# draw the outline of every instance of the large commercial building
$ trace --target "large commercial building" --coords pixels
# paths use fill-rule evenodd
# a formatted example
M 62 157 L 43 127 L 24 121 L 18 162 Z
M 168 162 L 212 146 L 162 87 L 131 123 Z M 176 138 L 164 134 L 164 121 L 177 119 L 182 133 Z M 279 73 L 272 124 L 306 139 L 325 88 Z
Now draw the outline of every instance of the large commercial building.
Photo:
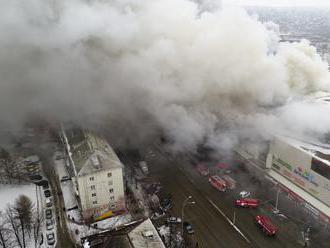
M 322 219 L 330 224 L 330 145 L 313 142 L 309 142 L 289 137 L 276 136 L 270 144 L 269 152 L 267 158 L 266 167 L 269 169 L 268 174 L 275 179 L 291 192 L 292 197 L 298 202 L 305 205 L 306 208 L 315 216 Z
M 65 143 L 68 156 L 69 165 L 68 169 L 74 183 L 76 192 L 82 211 L 83 216 L 85 220 L 90 221 L 96 220 L 103 216 L 109 216 L 121 213 L 125 210 L 124 183 L 123 182 L 123 166 L 119 159 L 106 140 L 90 132 L 79 129 L 71 129 L 69 130 L 62 130 L 63 138 Z

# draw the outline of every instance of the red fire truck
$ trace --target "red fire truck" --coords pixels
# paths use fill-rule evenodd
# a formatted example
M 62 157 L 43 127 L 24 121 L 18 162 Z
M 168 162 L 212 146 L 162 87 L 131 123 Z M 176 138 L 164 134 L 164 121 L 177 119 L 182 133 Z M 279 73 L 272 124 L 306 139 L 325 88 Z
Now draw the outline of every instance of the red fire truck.
M 247 198 L 243 199 L 239 199 L 235 201 L 235 205 L 239 207 L 249 207 L 254 208 L 258 207 L 259 203 L 259 200 L 255 199 L 250 199 Z
M 216 175 L 212 176 L 210 176 L 209 179 L 210 184 L 214 187 L 220 191 L 224 192 L 226 190 L 227 186 L 225 181 L 220 177 Z
M 261 215 L 257 215 L 255 218 L 255 220 L 258 226 L 260 226 L 265 233 L 269 236 L 273 236 L 277 233 L 278 229 L 271 221 L 268 217 Z
M 209 169 L 206 165 L 201 163 L 202 164 L 198 164 L 196 168 L 199 174 L 203 176 L 205 176 L 209 175 Z
M 226 184 L 229 189 L 231 189 L 231 190 L 236 188 L 236 181 L 234 179 L 227 175 L 222 176 L 222 179 L 225 180 Z

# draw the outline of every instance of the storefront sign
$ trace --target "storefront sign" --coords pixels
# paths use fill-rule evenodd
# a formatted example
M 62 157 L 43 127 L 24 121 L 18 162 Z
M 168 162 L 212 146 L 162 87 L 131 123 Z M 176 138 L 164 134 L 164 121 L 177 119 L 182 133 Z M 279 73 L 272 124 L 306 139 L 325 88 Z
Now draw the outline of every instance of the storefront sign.
M 319 185 L 314 179 L 314 175 L 313 175 L 306 170 L 299 166 L 300 167 L 295 168 L 293 172 L 297 175 L 306 180 L 312 184 L 316 187 L 320 186 Z

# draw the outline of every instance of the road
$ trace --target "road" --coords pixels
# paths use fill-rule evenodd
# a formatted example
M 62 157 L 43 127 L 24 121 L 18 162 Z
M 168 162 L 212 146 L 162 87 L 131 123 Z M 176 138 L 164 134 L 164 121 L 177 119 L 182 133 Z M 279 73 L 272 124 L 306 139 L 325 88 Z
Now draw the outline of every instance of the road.
M 65 218 L 64 211 L 62 211 L 64 206 L 64 202 L 62 193 L 59 180 L 55 172 L 54 166 L 54 162 L 52 158 L 53 154 L 50 152 L 55 150 L 47 146 L 47 149 L 40 153 L 41 160 L 43 161 L 43 170 L 45 174 L 49 180 L 51 187 L 53 196 L 54 206 L 53 210 L 56 209 L 54 218 L 56 218 L 57 226 L 57 240 L 56 247 L 61 248 L 69 248 L 74 247 L 74 245 L 69 234 L 66 223 Z
M 222 193 L 211 187 L 206 179 L 196 174 L 194 170 L 188 171 L 185 168 L 189 167 L 188 162 L 181 159 L 175 159 L 169 160 L 167 156 L 157 153 L 155 157 L 149 158 L 149 163 L 152 176 L 157 177 L 161 182 L 166 191 L 173 194 L 174 206 L 172 213 L 180 218 L 182 202 L 187 196 L 192 195 L 196 205 L 185 207 L 185 219 L 191 223 L 196 231 L 195 242 L 198 242 L 198 247 L 212 248 L 217 247 L 233 248 L 239 247 L 282 248 L 286 247 L 291 248 L 298 247 L 302 247 L 298 230 L 293 226 L 288 223 L 282 223 L 280 233 L 274 238 L 267 237 L 253 222 L 254 215 L 260 214 L 260 210 L 246 209 L 238 209 L 233 206 L 233 196 L 226 193 Z M 236 211 L 236 222 L 239 228 L 248 239 L 250 243 L 240 236 L 219 212 L 217 208 L 224 212 L 230 219 Z

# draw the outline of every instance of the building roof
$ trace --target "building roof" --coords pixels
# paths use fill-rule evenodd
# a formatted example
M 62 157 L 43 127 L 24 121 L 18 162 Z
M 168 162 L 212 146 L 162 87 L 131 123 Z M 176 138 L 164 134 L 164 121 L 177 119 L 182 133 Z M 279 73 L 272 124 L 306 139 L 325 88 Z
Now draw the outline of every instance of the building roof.
M 136 248 L 146 248 L 144 247 L 153 248 L 165 248 L 165 246 L 162 241 L 156 229 L 149 218 L 135 228 L 130 232 L 129 232 L 128 236 L 133 247 Z
M 82 176 L 94 173 L 99 171 L 112 169 L 117 168 L 122 168 L 122 164 L 117 156 L 113 150 L 105 139 L 98 136 L 89 131 L 84 131 L 80 129 L 73 129 L 71 130 L 65 131 L 68 141 L 70 148 L 70 156 L 72 160 L 76 176 Z
M 303 139 L 299 139 L 286 136 L 276 136 L 279 138 L 283 140 L 287 143 L 293 146 L 302 151 L 310 154 L 314 157 L 321 161 L 330 166 L 330 145 L 322 143 L 316 140 L 308 139 L 310 140 Z

